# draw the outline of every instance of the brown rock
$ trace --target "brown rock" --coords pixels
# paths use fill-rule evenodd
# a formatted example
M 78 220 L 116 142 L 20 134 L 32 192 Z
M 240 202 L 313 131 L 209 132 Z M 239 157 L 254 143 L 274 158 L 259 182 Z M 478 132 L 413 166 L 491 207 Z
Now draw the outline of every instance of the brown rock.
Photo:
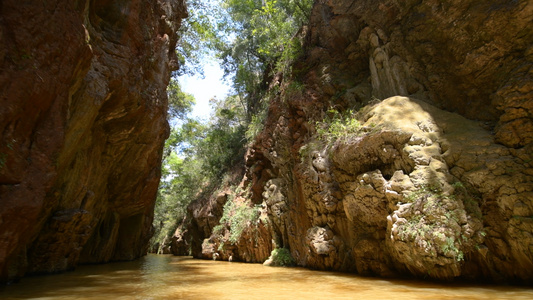
M 304 45 L 305 54 L 293 67 L 305 88 L 298 93 L 285 93 L 270 102 L 269 115 L 247 158 L 245 180 L 253 183 L 251 199 L 265 207 L 270 223 L 270 232 L 255 232 L 266 241 L 257 248 L 271 248 L 268 234 L 272 236 L 277 247 L 287 248 L 298 265 L 319 269 L 329 269 L 387 276 L 403 274 L 447 280 L 459 277 L 482 280 L 533 282 L 532 230 L 533 198 L 532 144 L 533 120 L 532 70 L 533 62 L 533 3 L 527 0 L 511 1 L 342 1 L 316 1 Z M 363 107 L 355 116 L 362 124 L 360 132 L 330 145 L 317 140 L 315 123 L 323 120 L 327 110 L 334 108 L 340 111 Z M 252 252 L 249 248 L 238 248 L 235 256 Z M 291 82 L 280 82 L 282 90 Z
M 161 151 L 168 132 L 166 117 L 166 88 L 170 73 L 177 66 L 174 51 L 180 21 L 186 14 L 182 1 L 176 3 L 168 1 L 47 1 L 39 2 L 2 1 L 0 31 L 0 196 L 0 282 L 26 273 L 56 272 L 72 268 L 80 262 L 93 263 L 136 258 L 144 254 L 147 241 L 151 234 L 152 211 L 160 174 Z

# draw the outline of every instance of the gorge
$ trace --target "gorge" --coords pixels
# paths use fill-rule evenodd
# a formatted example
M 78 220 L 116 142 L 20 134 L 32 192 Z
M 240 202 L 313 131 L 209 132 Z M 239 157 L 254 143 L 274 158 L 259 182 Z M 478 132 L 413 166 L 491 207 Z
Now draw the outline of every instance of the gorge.
M 203 193 L 188 206 L 187 214 L 169 240 L 159 241 L 165 251 L 199 258 L 277 264 L 270 254 L 283 248 L 288 263 L 306 268 L 387 277 L 405 276 L 445 281 L 464 280 L 533 284 L 533 27 L 533 2 L 527 1 L 318 0 L 313 3 L 308 23 L 292 37 L 299 50 L 283 72 L 268 72 L 262 76 L 266 110 L 260 129 L 246 147 L 244 160 L 228 169 L 227 181 L 219 181 L 212 193 Z M 0 98 L 0 282 L 7 282 L 29 274 L 54 273 L 72 269 L 78 265 L 137 259 L 147 253 L 161 168 L 164 142 L 170 132 L 167 120 L 167 87 L 171 73 L 179 67 L 176 54 L 177 32 L 188 11 L 182 0 L 95 0 L 27 2 L 4 0 L 0 5 Z

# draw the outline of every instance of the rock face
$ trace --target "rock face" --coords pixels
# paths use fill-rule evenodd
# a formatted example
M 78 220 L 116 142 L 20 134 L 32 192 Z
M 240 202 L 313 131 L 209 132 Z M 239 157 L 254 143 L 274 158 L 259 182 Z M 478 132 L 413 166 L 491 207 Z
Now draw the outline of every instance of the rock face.
M 337 270 L 384 276 L 409 275 L 446 280 L 457 278 L 533 283 L 533 99 L 533 3 L 529 1 L 475 1 L 471 0 L 437 1 L 316 1 L 304 42 L 305 56 L 293 65 L 294 77 L 280 83 L 282 94 L 271 102 L 264 130 L 257 138 L 247 157 L 247 171 L 241 186 L 251 185 L 251 202 L 262 204 L 269 221 L 268 227 L 275 247 L 288 248 L 298 265 L 319 269 Z M 361 122 L 360 131 L 328 144 L 317 139 L 315 124 L 323 120 L 328 109 L 346 110 L 362 108 L 354 117 Z M 273 249 L 268 239 L 264 244 L 239 248 L 240 257 L 258 250 L 254 248 Z M 196 244 L 207 238 L 216 244 L 217 237 L 205 231 Z M 289 81 L 299 81 L 300 90 L 288 89 Z M 245 234 L 236 246 L 247 243 Z
M 0 282 L 29 273 L 56 272 L 72 268 L 79 263 L 95 263 L 136 258 L 144 254 L 145 245 L 150 236 L 154 202 L 160 175 L 160 165 L 163 143 L 168 134 L 166 89 L 171 71 L 178 67 L 174 51 L 177 38 L 176 33 L 186 12 L 183 1 L 158 0 L 148 1 L 118 1 L 98 0 L 25 2 L 6 0 L 0 6 L 0 271 Z

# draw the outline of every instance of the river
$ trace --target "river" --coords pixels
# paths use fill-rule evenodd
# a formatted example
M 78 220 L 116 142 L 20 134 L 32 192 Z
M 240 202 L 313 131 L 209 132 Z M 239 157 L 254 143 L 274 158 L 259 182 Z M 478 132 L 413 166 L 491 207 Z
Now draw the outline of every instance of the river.
M 186 299 L 292 299 L 322 299 L 326 300 L 341 299 L 506 299 L 533 299 L 533 288 L 505 286 L 482 286 L 432 283 L 410 280 L 394 280 L 362 277 L 350 274 L 316 271 L 299 268 L 284 268 L 266 267 L 259 264 L 251 264 L 198 260 L 187 257 L 177 257 L 166 255 L 149 255 L 137 261 L 90 266 L 80 266 L 74 271 L 56 275 L 28 277 L 13 285 L 0 288 L 0 299 Z

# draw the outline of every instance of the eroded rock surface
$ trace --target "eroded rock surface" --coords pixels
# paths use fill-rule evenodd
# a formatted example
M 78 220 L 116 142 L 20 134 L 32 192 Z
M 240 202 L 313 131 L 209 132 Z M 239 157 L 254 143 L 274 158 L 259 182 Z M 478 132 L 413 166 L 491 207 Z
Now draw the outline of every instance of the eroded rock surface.
M 316 1 L 304 42 L 304 57 L 293 65 L 294 77 L 279 83 L 283 94 L 271 102 L 265 126 L 248 153 L 243 186 L 251 185 L 251 200 L 265 206 L 274 247 L 287 247 L 298 265 L 314 268 L 347 271 L 383 276 L 410 275 L 448 280 L 458 277 L 481 280 L 533 282 L 533 170 L 532 166 L 533 60 L 533 3 L 529 1 L 339 1 Z M 360 132 L 332 143 L 317 141 L 316 122 L 322 121 L 329 108 L 340 110 L 361 109 L 354 117 L 362 122 Z M 299 81 L 303 88 L 298 91 L 286 89 L 291 80 Z M 241 256 L 257 250 L 239 247 Z M 267 243 L 259 246 L 270 250 L 272 245 Z
M 144 254 L 151 229 L 154 202 L 160 175 L 160 165 L 163 143 L 168 134 L 166 89 L 171 71 L 178 67 L 174 51 L 177 38 L 176 33 L 186 12 L 183 1 L 156 0 L 152 1 L 28 1 L 24 2 L 7 0 L 0 5 L 0 241 L 0 281 L 9 280 L 27 273 L 57 272 L 72 268 L 79 263 L 94 263 L 132 259 Z

